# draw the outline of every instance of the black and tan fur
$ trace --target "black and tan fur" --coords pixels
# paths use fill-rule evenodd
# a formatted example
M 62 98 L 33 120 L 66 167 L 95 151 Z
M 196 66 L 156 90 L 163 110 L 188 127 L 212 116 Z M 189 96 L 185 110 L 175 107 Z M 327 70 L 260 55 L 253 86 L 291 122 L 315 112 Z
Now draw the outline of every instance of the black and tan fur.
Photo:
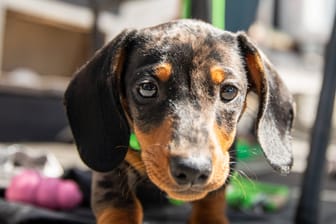
M 228 223 L 225 215 L 225 184 L 229 174 L 231 161 L 229 150 L 235 138 L 237 124 L 246 106 L 246 96 L 251 90 L 258 94 L 260 103 L 256 125 L 258 139 L 266 158 L 274 169 L 285 174 L 289 172 L 292 165 L 290 134 L 293 117 L 293 102 L 290 94 L 268 60 L 243 32 L 235 34 L 217 29 L 203 22 L 191 20 L 179 20 L 153 27 L 137 30 L 126 30 L 96 53 L 94 57 L 77 72 L 65 95 L 65 102 L 70 123 L 81 158 L 94 171 L 93 180 L 92 207 L 99 223 L 142 223 L 143 215 L 141 205 L 135 195 L 135 180 L 140 176 L 145 176 L 170 197 L 192 202 L 193 208 L 189 223 Z M 130 132 L 135 133 L 141 146 L 141 153 L 128 148 Z

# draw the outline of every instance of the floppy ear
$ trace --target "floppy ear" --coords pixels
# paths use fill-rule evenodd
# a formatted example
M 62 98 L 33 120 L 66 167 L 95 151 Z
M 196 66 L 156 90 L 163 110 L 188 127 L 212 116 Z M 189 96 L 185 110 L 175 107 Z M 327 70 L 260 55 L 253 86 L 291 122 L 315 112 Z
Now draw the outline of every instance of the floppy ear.
M 91 168 L 97 171 L 109 171 L 116 167 L 124 158 L 127 151 L 129 140 L 129 128 L 121 107 L 119 92 L 120 84 L 120 77 L 123 67 L 124 56 L 125 54 L 124 50 L 130 37 L 135 32 L 126 30 L 120 34 L 108 44 L 97 52 L 88 62 L 75 73 L 75 76 L 68 87 L 65 93 L 65 104 L 69 121 L 81 159 Z
M 257 133 L 258 140 L 268 161 L 274 169 L 284 174 L 289 173 L 293 162 L 291 144 L 291 131 L 294 114 L 294 106 L 293 99 L 291 95 L 281 79 L 270 63 L 266 58 L 248 38 L 245 34 L 239 33 L 237 37 L 242 56 L 244 60 L 250 86 L 258 95 L 259 99 L 259 110 L 256 123 Z

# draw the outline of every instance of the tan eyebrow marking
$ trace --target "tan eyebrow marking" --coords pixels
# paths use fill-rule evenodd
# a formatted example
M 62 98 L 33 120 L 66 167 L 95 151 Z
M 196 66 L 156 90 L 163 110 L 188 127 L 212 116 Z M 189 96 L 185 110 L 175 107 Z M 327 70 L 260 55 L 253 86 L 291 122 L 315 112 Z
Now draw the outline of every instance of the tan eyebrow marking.
M 172 65 L 168 63 L 162 63 L 158 65 L 155 69 L 155 73 L 158 78 L 162 81 L 166 81 L 170 78 L 172 70 Z
M 225 78 L 225 73 L 223 69 L 221 67 L 217 66 L 213 66 L 210 70 L 210 73 L 212 81 L 216 84 L 220 84 Z

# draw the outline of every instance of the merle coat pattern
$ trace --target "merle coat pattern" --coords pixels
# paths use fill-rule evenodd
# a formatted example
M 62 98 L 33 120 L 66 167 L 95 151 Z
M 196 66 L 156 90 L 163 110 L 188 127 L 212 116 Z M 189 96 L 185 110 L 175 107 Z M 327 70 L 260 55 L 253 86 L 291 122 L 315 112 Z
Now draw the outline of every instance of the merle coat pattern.
M 65 102 L 69 120 L 79 153 L 84 162 L 94 171 L 93 178 L 92 206 L 98 223 L 142 223 L 143 215 L 141 205 L 135 194 L 137 178 L 146 177 L 156 186 L 166 193 L 168 197 L 192 202 L 193 208 L 188 223 L 228 223 L 225 213 L 225 185 L 231 169 L 232 159 L 230 150 L 236 135 L 237 124 L 246 107 L 246 95 L 253 90 L 259 97 L 259 109 L 256 125 L 257 136 L 266 158 L 273 168 L 283 174 L 288 174 L 292 165 L 290 134 L 293 117 L 293 99 L 269 61 L 244 33 L 231 33 L 217 29 L 208 24 L 193 20 L 177 20 L 153 27 L 136 30 L 125 30 L 93 56 L 93 58 L 77 71 L 65 94 Z M 129 148 L 129 138 L 131 132 L 136 135 L 141 147 L 141 153 Z

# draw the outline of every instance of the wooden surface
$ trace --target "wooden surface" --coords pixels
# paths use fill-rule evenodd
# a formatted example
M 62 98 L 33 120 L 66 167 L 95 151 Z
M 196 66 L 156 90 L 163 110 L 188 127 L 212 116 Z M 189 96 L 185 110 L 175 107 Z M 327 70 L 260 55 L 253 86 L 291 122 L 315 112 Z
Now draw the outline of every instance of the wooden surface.
M 3 50 L 3 71 L 11 71 L 17 68 L 29 68 L 42 75 L 71 76 L 76 69 L 88 59 L 91 53 L 91 46 L 90 31 L 78 28 L 80 27 L 75 28 L 71 25 L 62 24 L 57 21 L 42 19 L 35 15 L 31 15 L 16 11 L 6 10 L 6 17 Z

